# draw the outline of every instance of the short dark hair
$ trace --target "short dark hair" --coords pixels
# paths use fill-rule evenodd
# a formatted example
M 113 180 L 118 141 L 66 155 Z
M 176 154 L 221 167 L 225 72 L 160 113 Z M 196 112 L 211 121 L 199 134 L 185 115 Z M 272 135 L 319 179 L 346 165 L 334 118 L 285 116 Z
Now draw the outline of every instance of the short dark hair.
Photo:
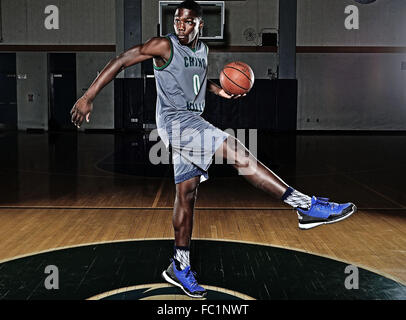
M 192 10 L 194 11 L 197 17 L 202 18 L 203 13 L 202 8 L 198 3 L 193 0 L 188 0 L 184 1 L 177 6 L 177 9 L 181 9 L 180 8 Z

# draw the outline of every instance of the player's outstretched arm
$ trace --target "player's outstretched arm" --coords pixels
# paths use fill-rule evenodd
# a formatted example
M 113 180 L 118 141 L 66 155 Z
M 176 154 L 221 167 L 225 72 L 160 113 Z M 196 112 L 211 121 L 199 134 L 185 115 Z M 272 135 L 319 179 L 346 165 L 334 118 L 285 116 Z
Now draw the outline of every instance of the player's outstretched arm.
M 75 126 L 80 127 L 85 118 L 88 123 L 89 121 L 90 114 L 93 109 L 93 101 L 99 92 L 110 82 L 117 76 L 117 74 L 126 68 L 141 62 L 153 58 L 160 60 L 166 61 L 169 59 L 171 51 L 169 40 L 165 38 L 156 37 L 151 39 L 145 43 L 133 47 L 108 62 L 108 63 L 104 68 L 81 98 L 80 97 L 71 110 L 71 119 Z

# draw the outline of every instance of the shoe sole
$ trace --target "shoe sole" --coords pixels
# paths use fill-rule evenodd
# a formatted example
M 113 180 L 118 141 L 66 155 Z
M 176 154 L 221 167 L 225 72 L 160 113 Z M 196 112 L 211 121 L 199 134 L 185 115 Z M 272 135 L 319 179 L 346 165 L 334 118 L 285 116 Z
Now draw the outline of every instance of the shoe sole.
M 339 222 L 349 217 L 357 211 L 357 207 L 353 204 L 352 205 L 352 211 L 350 212 L 346 215 L 338 219 L 330 221 L 318 222 L 313 223 L 301 224 L 299 221 L 299 228 L 302 230 L 306 230 L 311 229 L 318 226 L 325 224 L 330 224 L 334 223 Z
M 174 280 L 168 275 L 167 275 L 166 271 L 163 271 L 162 274 L 161 273 L 163 279 L 169 283 L 178 287 L 182 289 L 184 293 L 190 297 L 195 298 L 202 298 L 206 296 L 206 294 L 200 295 L 194 295 L 186 291 L 182 285 Z

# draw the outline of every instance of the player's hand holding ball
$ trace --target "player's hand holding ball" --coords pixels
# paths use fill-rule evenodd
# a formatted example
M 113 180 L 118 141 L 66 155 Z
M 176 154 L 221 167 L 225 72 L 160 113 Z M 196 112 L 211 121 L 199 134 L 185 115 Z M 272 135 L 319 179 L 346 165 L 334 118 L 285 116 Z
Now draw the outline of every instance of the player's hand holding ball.
M 250 66 L 245 63 L 241 62 L 231 62 L 224 67 L 220 74 L 220 82 L 222 89 L 219 93 L 219 95 L 225 98 L 229 99 L 233 99 L 238 98 L 246 95 L 250 91 L 253 86 L 255 79 L 254 73 Z

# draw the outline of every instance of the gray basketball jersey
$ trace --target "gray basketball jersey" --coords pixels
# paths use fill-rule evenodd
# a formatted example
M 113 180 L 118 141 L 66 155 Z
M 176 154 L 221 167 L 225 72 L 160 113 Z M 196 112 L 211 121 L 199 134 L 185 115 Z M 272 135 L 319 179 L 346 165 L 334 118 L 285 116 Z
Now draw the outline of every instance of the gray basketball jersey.
M 187 126 L 188 119 L 190 114 L 199 115 L 204 111 L 207 82 L 208 61 L 208 47 L 201 41 L 199 41 L 194 51 L 190 47 L 180 44 L 175 34 L 170 34 L 166 37 L 170 40 L 171 46 L 171 52 L 170 59 L 161 67 L 154 66 L 154 71 L 156 82 L 157 96 L 156 117 L 158 133 L 160 128 L 171 131 L 168 127 L 172 121 L 179 120 L 184 128 Z M 166 139 L 161 136 L 167 146 Z M 194 124 L 190 123 L 191 127 Z

